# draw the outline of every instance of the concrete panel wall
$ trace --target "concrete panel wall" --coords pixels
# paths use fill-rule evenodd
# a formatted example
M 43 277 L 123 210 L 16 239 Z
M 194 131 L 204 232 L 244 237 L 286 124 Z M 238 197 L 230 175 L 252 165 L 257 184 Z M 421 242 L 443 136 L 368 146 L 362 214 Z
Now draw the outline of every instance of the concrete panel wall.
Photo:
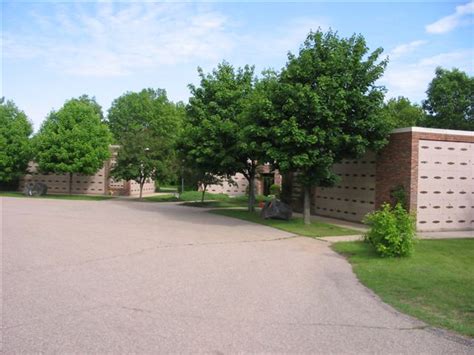
M 225 181 L 222 186 L 220 185 L 212 185 L 208 186 L 207 191 L 211 193 L 217 193 L 215 194 L 221 193 L 226 194 L 232 196 L 244 195 L 246 191 L 247 185 L 248 187 L 248 182 L 244 175 L 238 172 L 233 178 L 236 184 L 237 185 L 231 185 Z
M 155 193 L 155 184 L 153 180 L 152 179 L 148 179 L 144 184 L 142 192 L 143 196 L 149 195 Z M 132 180 L 132 181 L 128 182 L 130 183 L 129 192 L 129 196 L 131 196 L 138 197 L 140 192 L 140 188 L 139 184 Z
M 48 193 L 53 194 L 65 194 L 69 193 L 69 174 L 42 174 L 38 172 L 37 165 L 36 163 L 30 162 L 28 169 L 29 173 L 24 176 L 20 181 L 20 189 L 23 190 L 25 183 L 34 182 L 40 182 L 45 183 L 48 187 Z M 103 167 L 94 175 L 73 174 L 72 183 L 72 194 L 89 194 L 102 195 L 106 193 L 107 189 L 107 179 L 105 166 Z
M 474 143 L 439 141 L 419 140 L 418 196 L 417 205 L 417 230 L 458 230 L 474 228 Z
M 72 185 L 72 194 L 107 195 L 111 194 L 113 195 L 132 196 L 139 197 L 139 184 L 133 181 L 128 181 L 120 180 L 116 181 L 109 176 L 110 167 L 114 165 L 106 162 L 102 168 L 97 173 L 93 175 L 73 174 Z M 25 183 L 34 182 L 41 182 L 47 185 L 49 194 L 69 194 L 69 174 L 42 174 L 38 172 L 36 163 L 30 161 L 28 169 L 29 173 L 20 179 L 20 183 L 19 188 L 21 192 L 24 189 Z M 144 185 L 143 192 L 144 196 L 155 193 L 155 185 L 153 180 L 149 179 Z
M 207 191 L 213 193 L 221 193 L 226 194 L 230 196 L 236 196 L 243 195 L 246 193 L 248 182 L 244 175 L 240 173 L 238 173 L 232 177 L 232 178 L 236 185 L 232 185 L 226 182 L 224 182 L 222 186 L 220 185 L 212 185 L 208 186 Z M 282 177 L 278 171 L 279 170 L 272 171 L 270 165 L 266 164 L 258 168 L 258 174 L 267 174 L 274 173 L 274 183 L 280 185 L 281 185 L 282 181 Z M 263 194 L 263 183 L 261 175 L 257 175 L 255 182 L 255 188 L 256 194 Z
M 333 170 L 340 178 L 339 182 L 336 186 L 329 188 L 321 188 L 319 187 L 314 190 L 312 201 L 312 209 L 315 214 L 352 221 L 361 221 L 366 214 L 374 210 L 375 206 L 375 154 L 370 152 L 360 159 L 354 160 L 345 160 L 338 164 L 334 165 Z

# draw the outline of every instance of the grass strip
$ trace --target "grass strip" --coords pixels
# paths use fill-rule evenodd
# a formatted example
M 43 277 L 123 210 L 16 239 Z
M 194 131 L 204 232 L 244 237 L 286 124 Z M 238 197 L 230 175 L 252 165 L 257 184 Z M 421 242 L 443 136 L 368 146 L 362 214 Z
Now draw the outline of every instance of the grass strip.
M 391 305 L 400 311 L 420 319 L 431 325 L 446 328 L 474 338 L 474 239 L 446 239 L 444 240 L 419 240 L 415 246 L 415 251 L 412 256 L 403 258 L 381 258 L 377 256 L 371 246 L 363 242 L 340 242 L 333 244 L 333 249 L 347 257 L 360 281 L 366 286 L 374 291 L 385 302 Z

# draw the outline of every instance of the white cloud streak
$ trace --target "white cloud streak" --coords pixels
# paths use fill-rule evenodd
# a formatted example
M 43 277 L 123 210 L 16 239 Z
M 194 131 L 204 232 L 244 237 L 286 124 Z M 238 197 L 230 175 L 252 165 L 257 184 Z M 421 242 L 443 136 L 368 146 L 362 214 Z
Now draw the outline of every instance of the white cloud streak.
M 457 6 L 454 13 L 442 18 L 435 22 L 426 26 L 426 32 L 433 34 L 442 34 L 450 32 L 456 28 L 463 25 L 468 24 L 472 24 L 473 22 L 472 18 L 468 18 L 469 16 L 474 14 L 474 0 L 464 5 Z
M 418 40 L 403 44 L 396 46 L 389 54 L 390 59 L 395 59 L 401 57 L 414 51 L 419 47 L 424 45 L 428 42 L 427 41 L 421 40 Z
M 421 59 L 414 63 L 407 64 L 401 63 L 394 63 L 388 67 L 384 76 L 380 82 L 388 87 L 388 97 L 404 96 L 416 101 L 420 101 L 425 98 L 424 94 L 428 87 L 429 82 L 433 79 L 436 67 L 441 66 L 450 69 L 454 67 L 472 74 L 474 68 L 474 64 L 472 60 L 474 53 L 474 49 L 463 50 L 443 53 Z
M 127 75 L 136 70 L 156 67 L 162 65 L 174 65 L 195 60 L 217 60 L 233 49 L 232 32 L 226 17 L 217 12 L 184 5 L 159 3 L 139 3 L 116 5 L 109 3 L 99 3 L 92 12 L 87 12 L 83 6 L 77 4 L 73 12 L 70 7 L 58 7 L 53 16 L 35 14 L 33 18 L 37 21 L 38 32 L 3 33 L 3 54 L 5 58 L 42 60 L 49 66 L 61 72 L 75 75 L 103 77 Z
M 130 75 L 138 71 L 191 63 L 205 67 L 215 66 L 216 62 L 228 58 L 233 58 L 250 63 L 264 59 L 279 57 L 284 57 L 289 50 L 296 52 L 310 30 L 329 29 L 327 21 L 320 18 L 295 18 L 282 24 L 279 28 L 250 35 L 241 30 L 245 24 L 235 22 L 208 5 L 157 3 L 142 3 L 116 4 L 107 2 L 89 6 L 82 4 L 57 5 L 51 14 L 46 15 L 35 12 L 30 13 L 34 25 L 29 27 L 29 31 L 4 32 L 3 54 L 7 59 L 31 59 L 42 63 L 59 73 L 87 77 L 116 77 Z

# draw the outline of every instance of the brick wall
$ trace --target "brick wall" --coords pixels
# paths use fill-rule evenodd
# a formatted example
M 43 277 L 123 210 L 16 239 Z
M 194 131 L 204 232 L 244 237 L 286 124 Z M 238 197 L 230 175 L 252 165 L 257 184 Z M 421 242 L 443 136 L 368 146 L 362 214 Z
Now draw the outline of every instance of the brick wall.
M 417 203 L 419 191 L 418 187 L 419 181 L 419 169 L 420 163 L 419 159 L 420 141 L 455 142 L 474 143 L 474 132 L 469 132 L 412 127 L 394 130 L 389 138 L 389 144 L 380 151 L 377 156 L 376 173 L 376 209 L 384 202 L 392 202 L 390 196 L 391 190 L 398 186 L 403 186 L 405 190 L 410 211 L 417 212 Z M 436 155 L 435 151 L 431 154 Z
M 474 229 L 474 132 L 433 129 L 412 127 L 394 130 L 390 135 L 388 145 L 377 154 L 375 168 L 375 189 L 374 208 L 378 208 L 383 202 L 391 202 L 391 190 L 402 185 L 405 191 L 410 211 L 419 214 L 421 218 L 417 226 L 419 230 L 468 229 Z M 328 215 L 326 211 L 333 212 L 340 209 L 338 218 L 349 219 L 344 214 L 344 209 L 335 205 L 351 201 L 352 189 L 347 189 L 347 193 L 341 194 L 333 193 L 334 189 L 314 189 L 312 193 L 313 197 L 312 213 Z M 298 212 L 302 210 L 302 189 L 294 175 L 285 176 L 283 189 L 286 200 L 290 202 L 294 210 Z M 432 159 L 440 169 L 440 174 L 434 174 L 435 169 L 425 172 L 424 167 L 420 168 L 421 164 L 429 163 Z M 429 155 L 422 155 L 423 161 L 420 161 L 420 149 L 425 149 L 421 145 L 433 147 Z M 369 212 L 372 208 L 356 213 L 358 221 L 364 212 Z M 356 182 L 349 179 L 347 186 Z M 353 213 L 346 207 L 347 215 Z M 429 185 L 424 181 L 431 178 Z M 439 212 L 442 208 L 446 209 L 444 213 Z M 352 172 L 343 172 L 344 176 Z M 424 196 L 432 192 L 433 196 Z M 428 209 L 440 209 L 435 212 Z M 424 175 L 420 177 L 420 170 Z
M 391 190 L 398 186 L 402 186 L 405 190 L 410 210 L 416 211 L 416 184 L 411 183 L 417 181 L 417 176 L 416 161 L 413 157 L 415 150 L 417 153 L 417 147 L 413 145 L 412 132 L 402 132 L 404 133 L 391 134 L 389 138 L 389 143 L 377 154 L 376 165 L 376 176 L 375 187 L 376 191 L 375 198 L 375 208 L 379 208 L 383 202 L 391 202 Z

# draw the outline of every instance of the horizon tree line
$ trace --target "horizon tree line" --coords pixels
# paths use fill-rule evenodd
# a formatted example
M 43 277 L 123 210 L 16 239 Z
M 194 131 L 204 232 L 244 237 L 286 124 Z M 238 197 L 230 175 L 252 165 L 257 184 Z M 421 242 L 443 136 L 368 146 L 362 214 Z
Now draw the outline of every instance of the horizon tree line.
M 60 110 L 50 112 L 34 137 L 31 123 L 12 101 L 0 100 L 0 184 L 4 185 L 16 180 L 24 173 L 29 160 L 34 159 L 42 172 L 67 173 L 72 181 L 72 173 L 94 174 L 110 156 L 109 146 L 112 142 L 121 145 L 112 177 L 140 183 L 140 198 L 143 185 L 149 177 L 162 182 L 171 180 L 183 172 L 183 166 L 192 173 L 195 182 L 205 185 L 225 180 L 238 173 L 243 174 L 249 183 L 248 210 L 253 211 L 255 203 L 254 183 L 259 163 L 268 163 L 283 172 L 295 172 L 304 187 L 304 220 L 310 223 L 309 198 L 311 186 L 332 186 L 338 178 L 331 171 L 331 166 L 345 158 L 358 158 L 368 149 L 376 151 L 386 144 L 389 131 L 397 127 L 418 125 L 440 128 L 474 130 L 473 100 L 474 78 L 457 69 L 449 70 L 438 67 L 427 91 L 427 99 L 418 105 L 403 97 L 393 98 L 384 103 L 385 88 L 377 84 L 388 63 L 388 58 L 381 58 L 383 48 L 370 51 L 362 34 L 343 39 L 334 31 L 309 33 L 297 54 L 289 53 L 287 63 L 280 71 L 264 70 L 258 78 L 252 65 L 236 68 L 224 60 L 209 74 L 198 68 L 199 85 L 189 85 L 191 95 L 188 104 L 170 102 L 164 89 L 144 89 L 139 92 L 127 92 L 114 100 L 105 117 L 96 99 L 84 95 L 66 101 Z

